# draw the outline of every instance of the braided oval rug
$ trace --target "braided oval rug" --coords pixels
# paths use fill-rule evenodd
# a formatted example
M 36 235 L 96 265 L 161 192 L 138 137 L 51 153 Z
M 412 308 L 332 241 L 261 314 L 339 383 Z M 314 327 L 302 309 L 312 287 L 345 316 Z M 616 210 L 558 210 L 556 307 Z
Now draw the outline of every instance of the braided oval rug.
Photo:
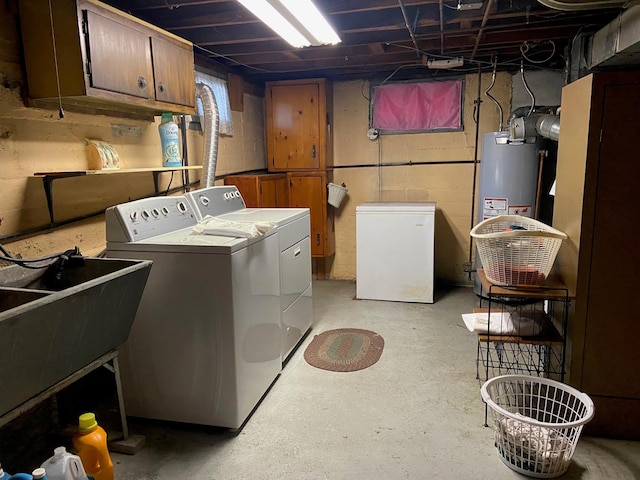
M 323 332 L 315 336 L 304 352 L 304 359 L 311 365 L 320 369 L 339 372 L 349 372 L 364 369 L 376 363 L 381 356 L 384 346 L 384 339 L 378 334 L 368 330 L 348 328 L 343 328 Z

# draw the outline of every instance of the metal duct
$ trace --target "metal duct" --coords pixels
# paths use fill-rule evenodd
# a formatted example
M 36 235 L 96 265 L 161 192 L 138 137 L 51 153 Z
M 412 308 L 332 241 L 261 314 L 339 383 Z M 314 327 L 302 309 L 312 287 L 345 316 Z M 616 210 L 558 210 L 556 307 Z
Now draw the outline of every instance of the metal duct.
M 535 114 L 530 116 L 511 118 L 509 128 L 510 135 L 509 140 L 514 141 L 521 141 L 538 135 L 558 142 L 560 130 L 560 117 L 556 115 L 544 114 Z
M 593 35 L 590 44 L 590 68 L 616 67 L 640 64 L 640 5 L 635 5 L 625 10 L 616 18 Z
M 204 171 L 201 185 L 203 188 L 210 187 L 214 185 L 217 160 L 218 144 L 220 120 L 218 107 L 212 89 L 204 83 L 196 83 L 196 97 L 202 101 L 204 114 L 204 121 L 202 125 L 204 132 L 204 152 L 203 167 Z
M 539 115 L 536 120 L 536 131 L 542 136 L 553 140 L 558 141 L 560 132 L 560 117 L 555 115 Z

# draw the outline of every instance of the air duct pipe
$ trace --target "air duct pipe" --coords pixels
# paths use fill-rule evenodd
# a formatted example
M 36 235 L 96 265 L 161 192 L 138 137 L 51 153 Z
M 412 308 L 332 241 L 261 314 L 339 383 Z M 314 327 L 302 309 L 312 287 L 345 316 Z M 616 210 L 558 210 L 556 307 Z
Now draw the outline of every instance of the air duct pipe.
M 510 141 L 520 141 L 539 135 L 546 138 L 557 141 L 559 139 L 560 127 L 560 118 L 558 115 L 544 114 L 535 114 L 531 116 L 519 117 L 512 118 L 509 125 Z
M 215 174 L 217 162 L 218 143 L 220 122 L 219 111 L 212 89 L 204 83 L 196 83 L 196 97 L 202 101 L 204 116 L 203 128 L 204 132 L 204 150 L 203 167 L 204 171 L 201 186 L 204 188 L 213 186 L 215 181 Z
M 560 117 L 556 115 L 539 115 L 536 119 L 536 131 L 542 136 L 549 139 L 553 140 L 558 141 L 560 132 Z

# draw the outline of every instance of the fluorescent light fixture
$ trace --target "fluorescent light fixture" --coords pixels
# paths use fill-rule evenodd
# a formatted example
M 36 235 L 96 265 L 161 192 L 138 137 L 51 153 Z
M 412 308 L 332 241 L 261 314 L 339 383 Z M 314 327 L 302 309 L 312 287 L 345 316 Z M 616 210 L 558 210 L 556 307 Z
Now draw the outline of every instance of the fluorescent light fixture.
M 313 45 L 338 44 L 341 40 L 311 0 L 237 0 L 291 45 L 298 48 Z
M 456 57 L 454 58 L 437 60 L 431 59 L 427 59 L 427 67 L 431 69 L 449 69 L 459 67 L 464 65 L 464 61 L 463 57 Z M 423 64 L 424 62 L 424 56 L 423 58 Z

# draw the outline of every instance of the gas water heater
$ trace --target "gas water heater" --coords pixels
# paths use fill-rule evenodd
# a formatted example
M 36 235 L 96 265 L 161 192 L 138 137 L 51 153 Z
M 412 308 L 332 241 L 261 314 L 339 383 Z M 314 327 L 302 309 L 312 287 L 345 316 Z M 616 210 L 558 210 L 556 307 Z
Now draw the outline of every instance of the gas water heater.
M 510 133 L 506 132 L 490 132 L 483 134 L 482 152 L 480 172 L 480 185 L 477 210 L 476 223 L 496 215 L 521 215 L 534 218 L 539 170 L 539 146 L 537 141 L 539 137 L 530 137 L 517 142 L 509 141 Z M 474 285 L 475 294 L 481 295 L 480 282 L 475 274 Z M 477 254 L 476 256 L 476 268 L 482 268 Z

